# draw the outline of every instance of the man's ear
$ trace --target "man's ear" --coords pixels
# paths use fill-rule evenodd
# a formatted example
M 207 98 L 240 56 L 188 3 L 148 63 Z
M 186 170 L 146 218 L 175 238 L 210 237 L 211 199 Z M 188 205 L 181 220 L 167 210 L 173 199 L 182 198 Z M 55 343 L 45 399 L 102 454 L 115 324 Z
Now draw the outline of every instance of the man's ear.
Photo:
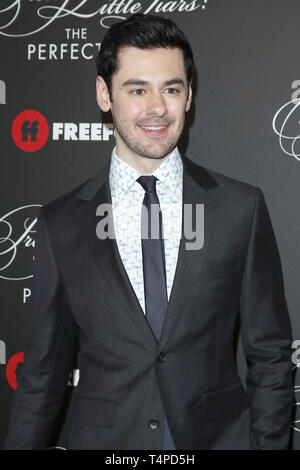
M 191 107 L 192 97 L 192 91 L 191 82 L 189 86 L 188 98 L 186 104 L 185 112 L 189 111 L 190 107 Z
M 111 105 L 109 93 L 106 83 L 102 77 L 98 75 L 96 81 L 96 95 L 98 104 L 100 108 L 103 112 L 107 112 L 111 109 Z

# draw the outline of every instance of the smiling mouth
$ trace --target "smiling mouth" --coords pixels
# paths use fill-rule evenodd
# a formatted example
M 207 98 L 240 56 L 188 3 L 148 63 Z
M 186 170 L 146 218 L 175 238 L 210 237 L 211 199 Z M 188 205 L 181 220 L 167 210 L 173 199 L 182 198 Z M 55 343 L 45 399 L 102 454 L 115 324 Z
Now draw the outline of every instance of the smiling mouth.
M 170 125 L 159 125 L 161 126 L 155 125 L 150 125 L 146 126 L 140 125 L 138 126 L 146 133 L 152 135 L 159 135 L 164 134 L 167 130 L 169 126 Z

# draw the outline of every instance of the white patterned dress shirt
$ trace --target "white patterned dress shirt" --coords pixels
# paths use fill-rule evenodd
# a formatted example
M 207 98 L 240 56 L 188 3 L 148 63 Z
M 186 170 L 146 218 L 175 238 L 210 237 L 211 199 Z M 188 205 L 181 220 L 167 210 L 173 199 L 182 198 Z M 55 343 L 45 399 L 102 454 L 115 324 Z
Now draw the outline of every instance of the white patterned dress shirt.
M 143 266 L 141 236 L 141 211 L 145 192 L 142 186 L 136 181 L 142 174 L 118 157 L 115 148 L 112 153 L 109 174 L 109 179 L 112 201 L 113 217 L 116 240 L 121 259 L 143 311 L 145 314 L 145 304 L 143 274 Z M 171 154 L 152 174 L 157 177 L 156 188 L 162 214 L 165 251 L 167 293 L 169 300 L 176 268 L 181 233 L 182 209 L 183 164 L 178 150 L 176 147 Z

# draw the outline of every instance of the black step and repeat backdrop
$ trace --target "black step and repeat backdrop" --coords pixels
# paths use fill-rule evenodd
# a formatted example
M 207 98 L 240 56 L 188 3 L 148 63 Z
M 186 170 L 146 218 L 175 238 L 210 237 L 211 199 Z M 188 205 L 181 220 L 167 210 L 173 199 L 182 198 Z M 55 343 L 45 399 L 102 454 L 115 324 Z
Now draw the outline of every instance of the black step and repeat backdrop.
M 104 121 L 95 100 L 96 56 L 103 36 L 110 25 L 136 12 L 159 14 L 172 18 L 186 34 L 192 44 L 198 71 L 197 82 L 194 87 L 194 102 L 180 147 L 192 160 L 204 166 L 259 187 L 264 191 L 281 255 L 287 301 L 290 313 L 295 341 L 291 347 L 291 358 L 295 371 L 295 412 L 291 422 L 292 434 L 291 448 L 300 449 L 300 416 L 297 412 L 297 397 L 300 381 L 297 371 L 300 332 L 299 251 L 300 149 L 300 106 L 299 30 L 300 0 L 33 0 L 0 0 L 0 133 L 1 137 L 0 276 L 1 305 L 0 332 L 0 449 L 6 436 L 10 409 L 23 359 L 23 352 L 33 317 L 31 295 L 36 216 L 38 208 L 80 184 L 96 173 L 107 159 L 114 145 L 113 124 Z M 75 363 L 66 394 L 66 406 L 58 420 L 51 445 L 65 448 L 69 421 L 68 407 L 80 375 Z M 238 365 L 243 381 L 245 374 L 245 362 L 239 345 Z

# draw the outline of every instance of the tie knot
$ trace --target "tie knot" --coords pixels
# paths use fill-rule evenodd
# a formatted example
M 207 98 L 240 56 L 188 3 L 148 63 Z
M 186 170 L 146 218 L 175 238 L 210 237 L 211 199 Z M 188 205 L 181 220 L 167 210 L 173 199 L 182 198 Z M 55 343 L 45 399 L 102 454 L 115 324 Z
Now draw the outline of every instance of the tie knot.
M 146 192 L 152 192 L 156 193 L 156 183 L 157 179 L 155 176 L 151 175 L 147 175 L 143 176 L 140 176 L 137 180 L 137 182 L 141 184 L 141 185 L 145 191 Z

